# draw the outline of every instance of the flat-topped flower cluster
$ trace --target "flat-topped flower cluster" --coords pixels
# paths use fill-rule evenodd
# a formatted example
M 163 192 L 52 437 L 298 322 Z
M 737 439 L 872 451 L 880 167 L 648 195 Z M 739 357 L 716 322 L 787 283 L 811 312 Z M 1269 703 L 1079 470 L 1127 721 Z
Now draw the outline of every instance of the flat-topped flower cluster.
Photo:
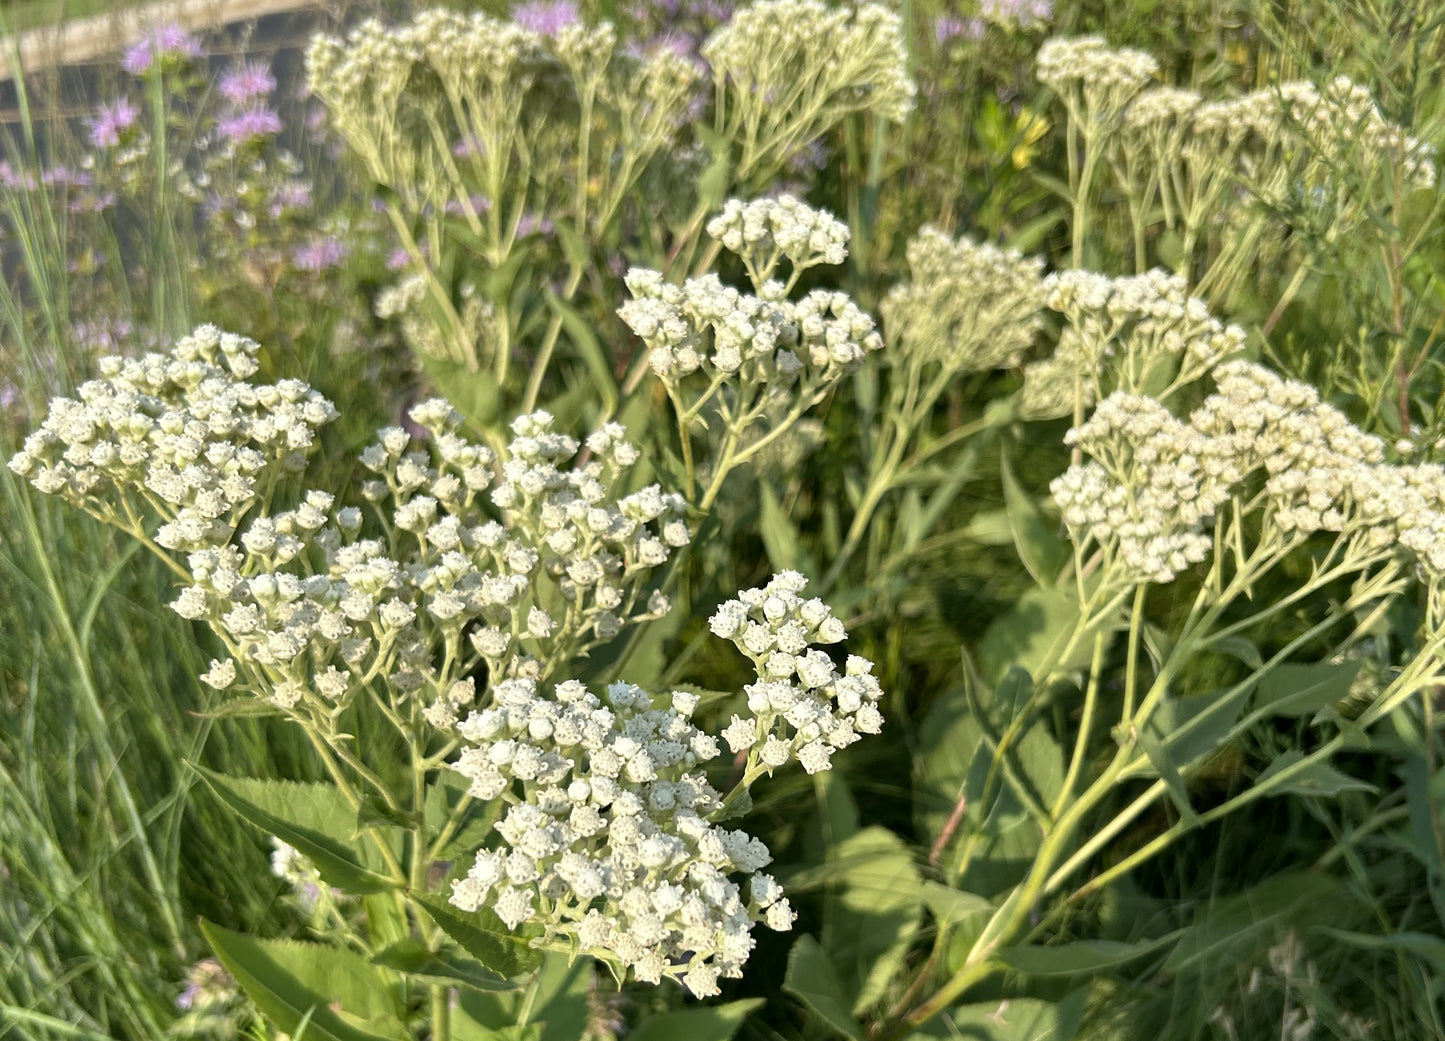
M 746 688 L 747 715 L 734 715 L 721 736 L 745 762 L 726 799 L 710 783 L 706 767 L 721 754 L 720 740 L 691 721 L 699 696 L 681 691 L 662 701 L 628 683 L 613 683 L 600 696 L 559 673 L 627 625 L 663 615 L 670 605 L 652 576 L 691 540 L 686 501 L 656 484 L 623 494 L 642 455 L 617 423 L 605 424 L 582 442 L 560 431 L 545 410 L 519 416 L 502 453 L 464 437 L 461 416 L 442 398 L 421 402 L 408 413 L 422 437 L 391 426 L 359 454 L 358 506 L 313 488 L 282 510 L 280 472 L 301 470 L 333 408 L 303 382 L 255 386 L 257 344 L 204 327 L 165 356 L 102 362 L 106 378 L 84 385 L 76 400 L 62 398 L 10 466 L 44 491 L 58 493 L 139 536 L 183 555 L 185 583 L 172 606 L 181 616 L 207 624 L 229 651 L 200 678 L 214 688 L 252 695 L 331 742 L 350 740 L 335 729 L 348 706 L 373 705 L 423 752 L 440 746 L 433 770 L 453 751 L 472 798 L 508 804 L 495 828 L 500 844 L 479 853 L 450 896 L 463 911 L 489 907 L 510 927 L 539 922 L 544 944 L 558 938 L 648 982 L 677 978 L 700 997 L 717 993 L 718 978 L 738 976 L 752 948 L 754 923 L 787 930 L 795 917 L 776 880 L 761 872 L 771 857 L 761 841 L 719 823 L 744 805 L 751 783 L 795 758 L 810 774 L 831 768 L 831 753 L 881 729 L 880 689 L 867 660 L 850 655 L 842 674 L 817 644 L 838 643 L 847 633 L 822 600 L 802 598 L 805 579 L 790 571 L 721 605 L 710 625 L 752 660 L 758 680 Z M 297 886 L 319 888 L 314 866 L 282 844 L 276 870 Z M 353 757 L 347 760 L 387 800 L 381 776 Z
M 1441 535 L 1445 533 L 1445 466 L 1390 462 L 1384 440 L 1360 430 L 1308 385 L 1285 379 L 1259 364 L 1234 359 L 1217 366 L 1211 376 L 1218 389 L 1181 421 L 1151 397 L 1113 393 L 1066 439 L 1087 457 L 1053 481 L 1052 491 L 1071 536 L 1080 547 L 1098 547 L 1135 581 L 1169 582 L 1187 568 L 1206 559 L 1215 547 L 1214 524 L 1231 501 L 1235 516 L 1255 516 L 1257 541 L 1274 556 L 1320 532 L 1335 535 L 1355 559 L 1382 559 L 1406 549 L 1433 586 L 1445 577 Z
M 720 755 L 719 740 L 691 721 L 700 697 L 680 691 L 660 699 L 629 683 L 612 683 L 600 697 L 573 679 L 556 684 L 549 697 L 531 677 L 506 681 L 494 687 L 492 704 L 455 725 L 468 744 L 454 765 L 480 800 L 519 791 L 496 828 L 504 844 L 479 854 L 465 877 L 453 883 L 452 903 L 465 910 L 490 907 L 513 928 L 530 919 L 544 925 L 544 939 L 563 935 L 580 950 L 633 971 L 641 981 L 677 977 L 698 997 L 716 994 L 718 978 L 737 977 L 753 946 L 751 927 L 759 921 L 778 931 L 789 929 L 795 916 L 775 879 L 760 872 L 772 859 L 761 840 L 718 824 L 757 778 L 795 759 L 810 773 L 829 769 L 831 752 L 881 729 L 880 691 L 868 661 L 852 655 L 840 676 L 828 655 L 809 646 L 845 639 L 844 627 L 821 601 L 801 599 L 805 581 L 797 572 L 782 572 L 763 588 L 747 590 L 721 606 L 710 622 L 713 633 L 732 640 L 753 661 L 759 680 L 746 688 L 748 716 L 734 716 L 722 735 L 735 753 L 748 753 L 735 789 L 726 799 L 710 784 L 704 766 Z M 747 873 L 747 897 L 732 876 Z

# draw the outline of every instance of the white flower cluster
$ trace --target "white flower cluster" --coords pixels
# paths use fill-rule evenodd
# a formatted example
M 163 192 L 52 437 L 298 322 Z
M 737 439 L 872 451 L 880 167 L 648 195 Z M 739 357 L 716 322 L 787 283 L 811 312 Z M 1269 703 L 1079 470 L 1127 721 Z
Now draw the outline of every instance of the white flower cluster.
M 746 775 L 772 771 L 795 758 L 809 774 L 830 768 L 832 752 L 858 740 L 860 734 L 877 734 L 884 722 L 877 704 L 882 692 L 866 659 L 850 655 L 840 676 L 830 656 L 812 645 L 838 643 L 847 636 L 843 626 L 822 600 L 801 598 L 807 580 L 796 571 L 783 571 L 764 587 L 747 590 L 720 606 L 709 622 L 713 634 L 733 642 L 754 664 L 759 680 L 746 688 L 750 716 L 733 716 L 723 735 L 734 753 L 748 752 Z
M 1022 405 L 1025 414 L 1038 417 L 1063 415 L 1072 403 L 1075 384 L 1081 376 L 1086 402 L 1097 400 L 1116 389 L 1139 394 L 1165 371 L 1168 388 L 1155 394 L 1162 399 L 1208 372 L 1224 358 L 1242 349 L 1246 338 L 1242 329 L 1213 319 L 1204 301 L 1190 296 L 1183 277 L 1155 269 L 1140 275 L 1114 278 L 1082 270 L 1053 273 L 1044 280 L 1047 306 L 1062 313 L 1069 322 L 1054 356 L 1027 366 Z
M 139 358 L 106 357 L 99 362 L 100 378 L 81 384 L 74 398 L 54 398 L 44 422 L 9 463 L 11 469 L 46 494 L 58 494 L 71 503 L 133 532 L 153 513 L 163 521 L 154 538 L 165 548 L 186 552 L 204 550 L 228 543 L 235 523 L 260 499 L 274 472 L 301 469 L 321 427 L 338 416 L 332 404 L 305 383 L 288 379 L 269 386 L 246 382 L 258 370 L 256 342 L 205 325 L 178 342 L 168 355 L 152 353 Z
M 639 687 L 616 682 L 601 699 L 574 680 L 557 684 L 552 698 L 541 697 L 534 680 L 516 679 L 497 685 L 492 706 L 469 716 L 456 729 L 470 743 L 455 764 L 477 798 L 492 799 L 519 786 L 523 797 L 512 800 L 496 829 L 503 844 L 480 852 L 466 876 L 453 883 L 452 904 L 470 912 L 487 905 L 512 929 L 531 919 L 544 925 L 547 938 L 562 934 L 580 951 L 634 972 L 638 980 L 657 983 L 665 976 L 681 980 L 698 998 L 715 995 L 720 977 L 738 977 L 754 945 L 750 928 L 759 920 L 776 930 L 789 930 L 795 917 L 774 878 L 760 872 L 772 859 L 764 843 L 742 831 L 723 828 L 711 822 L 723 804 L 700 767 L 719 755 L 718 742 L 689 721 L 698 697 L 681 691 L 661 705 Z M 732 874 L 749 874 L 747 899 Z
M 609 218 L 650 160 L 670 142 L 693 97 L 698 74 L 693 62 L 664 46 L 643 55 L 619 47 L 612 25 L 567 25 L 551 37 L 485 14 L 436 9 L 421 12 L 410 22 L 391 28 L 374 19 L 363 22 L 344 40 L 318 35 L 307 52 L 308 86 L 326 104 L 335 124 L 379 181 L 391 188 L 410 217 L 433 219 L 440 210 L 466 219 L 491 263 L 500 264 L 518 240 L 523 219 L 567 206 L 575 183 L 596 183 L 600 212 Z M 585 97 L 589 121 L 559 120 L 557 113 Z
M 785 571 L 763 588 L 749 590 L 723 605 L 711 620 L 712 631 L 734 641 L 757 666 L 759 681 L 746 688 L 749 716 L 734 716 L 722 735 L 735 753 L 748 752 L 742 778 L 726 800 L 710 785 L 703 767 L 721 754 L 718 740 L 692 723 L 699 696 L 677 691 L 663 702 L 632 684 L 614 683 L 601 698 L 575 680 L 558 683 L 548 698 L 533 677 L 518 677 L 496 685 L 492 704 L 455 725 L 468 744 L 454 765 L 478 799 L 507 798 L 506 814 L 495 826 L 502 844 L 479 853 L 466 876 L 453 882 L 452 903 L 466 911 L 488 906 L 510 927 L 538 921 L 548 937 L 565 936 L 579 950 L 633 971 L 638 980 L 680 979 L 698 998 L 718 993 L 718 979 L 738 976 L 753 947 L 753 923 L 787 931 L 795 917 L 776 880 L 760 872 L 772 859 L 765 845 L 745 832 L 719 826 L 756 779 L 796 758 L 808 773 L 830 769 L 832 752 L 881 729 L 878 686 L 866 659 L 849 657 L 845 676 L 812 643 L 836 643 L 847 637 L 842 625 L 819 600 L 802 600 L 803 576 Z M 734 875 L 746 874 L 747 899 Z
M 1019 252 L 973 242 L 965 236 L 953 239 L 937 228 L 924 227 L 906 248 L 912 279 L 891 289 L 881 306 L 887 334 L 903 355 L 918 359 L 919 363 L 938 362 L 951 371 L 981 371 L 1018 365 L 1042 325 L 1044 295 L 1041 259 L 1023 257 Z
M 912 109 L 917 88 L 907 75 L 908 60 L 899 16 L 883 4 L 871 2 L 832 8 L 817 0 L 764 0 L 741 9 L 704 44 L 701 53 L 730 93 L 726 105 L 767 114 L 765 118 L 778 123 L 829 110 L 834 121 L 850 112 L 870 112 L 893 121 L 901 121 Z M 800 145 L 818 135 L 810 132 Z
M 363 514 L 354 506 L 333 511 L 331 495 L 312 491 L 297 509 L 255 519 L 236 547 L 226 546 L 190 557 L 194 581 L 173 605 L 185 617 L 209 620 L 226 639 L 251 686 L 285 709 L 306 701 L 324 710 L 347 701 L 368 677 L 381 676 L 402 699 L 419 692 L 432 725 L 448 727 L 477 694 L 471 680 L 458 680 L 484 662 L 493 681 L 512 675 L 540 675 L 616 634 L 629 622 L 666 613 L 666 597 L 644 594 L 648 574 L 689 541 L 682 500 L 654 485 L 622 497 L 613 493 L 640 456 L 615 423 L 593 434 L 586 443 L 593 458 L 583 466 L 565 467 L 580 448 L 574 438 L 552 431 L 553 418 L 543 411 L 519 418 L 497 480 L 492 451 L 458 436 L 459 417 L 446 402 L 436 399 L 415 406 L 410 418 L 432 434 L 426 446 L 417 450 L 405 430 L 388 428 L 361 454 L 361 465 L 374 476 L 362 484 L 362 495 L 376 507 L 391 540 L 362 537 Z M 233 662 L 215 663 L 205 682 L 224 689 L 237 678 Z M 436 669 L 441 654 L 454 665 L 445 676 Z M 321 566 L 305 551 L 319 549 Z
M 818 264 L 841 265 L 846 259 L 850 228 L 827 212 L 812 209 L 789 193 L 776 198 L 760 199 L 745 203 L 737 199 L 728 200 L 721 213 L 707 224 L 708 235 L 742 258 L 758 283 L 770 278 L 780 258 L 788 259 L 794 274 Z
M 1117 122 L 1130 102 L 1158 72 L 1158 63 L 1151 55 L 1137 50 L 1111 48 L 1099 35 L 1050 39 L 1041 46 L 1037 59 L 1037 78 L 1061 96 L 1073 115 L 1090 133 L 1109 129 Z M 1081 99 L 1084 110 L 1077 109 Z
M 725 285 L 713 274 L 689 279 L 679 286 L 666 282 L 660 272 L 633 268 L 625 278 L 633 298 L 619 309 L 619 315 L 649 348 L 649 363 L 660 379 L 672 386 L 699 370 L 718 384 L 732 380 L 741 386 L 778 385 L 784 387 L 801 380 L 809 391 L 828 386 L 858 367 L 868 353 L 882 348 L 873 320 L 843 292 L 813 290 L 800 300 L 789 300 L 784 284 L 772 280 L 756 286 L 756 296 Z M 829 229 L 838 223 L 828 216 L 791 202 L 786 208 L 793 223 L 783 228 L 807 229 L 810 238 L 817 229 Z M 725 245 L 733 241 L 746 255 L 751 248 L 727 215 L 743 213 L 741 207 L 725 212 L 725 219 L 716 229 Z M 841 250 L 837 231 L 828 231 L 827 236 Z M 787 239 L 790 249 L 801 248 L 795 237 Z
M 1193 564 L 1207 559 L 1213 540 L 1204 530 L 1242 475 L 1224 445 L 1178 419 L 1152 398 L 1117 393 L 1103 400 L 1085 425 L 1070 431 L 1065 443 L 1079 446 L 1091 459 L 1071 467 L 1050 485 L 1072 539 L 1081 544 L 1092 541 L 1109 552 L 1132 580 L 1166 583 Z
M 1399 165 L 1406 181 L 1415 189 L 1428 190 L 1435 186 L 1434 148 L 1418 140 L 1380 114 L 1368 89 L 1341 75 L 1322 88 L 1308 81 L 1293 81 L 1245 96 L 1236 103 L 1236 119 L 1252 128 L 1265 142 L 1296 141 L 1323 159 L 1326 171 L 1363 158 L 1371 164 L 1384 160 Z
M 1053 481 L 1052 491 L 1073 540 L 1098 545 L 1130 581 L 1166 582 L 1210 553 L 1212 540 L 1206 529 L 1232 497 L 1237 516 L 1259 510 L 1259 540 L 1285 548 L 1322 531 L 1344 538 L 1355 562 L 1382 560 L 1399 547 L 1411 551 L 1432 583 L 1445 580 L 1445 466 L 1388 463 L 1384 441 L 1359 429 L 1308 385 L 1284 379 L 1258 364 L 1235 359 L 1217 366 L 1212 375 L 1218 389 L 1182 422 L 1151 398 L 1118 393 L 1104 400 L 1088 421 L 1066 437 L 1089 458 Z
M 339 891 L 326 885 L 311 859 L 283 840 L 272 836 L 271 841 L 273 849 L 270 860 L 272 874 L 284 881 L 291 887 L 293 895 L 304 911 L 311 914 L 321 905 L 335 902 L 340 896 Z

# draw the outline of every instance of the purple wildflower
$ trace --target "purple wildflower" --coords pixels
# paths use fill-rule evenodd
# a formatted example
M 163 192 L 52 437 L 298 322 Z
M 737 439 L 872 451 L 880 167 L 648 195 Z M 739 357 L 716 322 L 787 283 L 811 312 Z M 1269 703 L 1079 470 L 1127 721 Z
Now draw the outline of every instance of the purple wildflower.
M 553 222 L 547 217 L 539 217 L 531 213 L 524 213 L 519 219 L 517 227 L 517 238 L 524 238 L 533 234 L 550 235 L 554 230 Z
M 936 41 L 940 46 L 955 38 L 961 38 L 975 42 L 981 39 L 986 27 L 983 20 L 976 17 L 964 20 L 954 15 L 945 14 L 937 17 L 934 23 L 934 33 Z
M 218 85 L 218 93 L 233 105 L 238 106 L 254 98 L 265 98 L 276 88 L 276 82 L 269 68 L 260 64 L 248 63 L 239 66 L 222 76 Z
M 87 187 L 93 183 L 93 179 L 89 174 L 70 170 L 64 166 L 57 166 L 44 172 L 41 177 L 41 183 L 48 186 Z
M 126 97 L 120 97 L 113 104 L 101 107 L 93 118 L 86 120 L 90 129 L 91 143 L 98 148 L 114 147 L 119 144 L 123 135 L 135 125 L 140 115 L 139 109 Z
M 233 112 L 217 121 L 216 129 L 219 134 L 234 145 L 244 144 L 256 138 L 277 135 L 282 127 L 279 115 L 270 109 L 258 108 Z
M 103 317 L 79 322 L 73 325 L 71 331 L 72 342 L 84 350 L 98 354 L 112 354 L 119 353 L 134 330 L 132 324 L 127 319 Z
M 133 44 L 125 51 L 121 67 L 128 73 L 138 76 L 147 72 L 158 58 L 174 57 L 183 62 L 193 61 L 203 55 L 199 40 L 177 25 L 172 24 L 162 27 L 147 38 Z
M 576 23 L 581 19 L 577 5 L 571 0 L 530 0 L 513 11 L 513 18 L 516 23 L 544 37 L 555 37 L 560 30 Z
M 302 271 L 320 272 L 340 265 L 346 254 L 345 246 L 340 240 L 333 237 L 315 238 L 292 252 L 292 261 L 295 267 Z
M 469 198 L 471 212 L 480 214 L 489 211 L 491 207 L 490 199 L 480 194 L 472 194 Z M 468 213 L 459 199 L 450 200 L 445 204 L 444 211 L 447 215 L 460 217 Z
M 38 183 L 33 173 L 26 171 L 16 171 L 8 161 L 0 161 L 0 186 L 12 191 L 23 190 L 34 190 L 38 187 Z
M 309 183 L 299 180 L 290 180 L 278 185 L 272 195 L 269 211 L 273 219 L 278 218 L 287 211 L 303 210 L 311 206 L 312 200 L 312 191 Z

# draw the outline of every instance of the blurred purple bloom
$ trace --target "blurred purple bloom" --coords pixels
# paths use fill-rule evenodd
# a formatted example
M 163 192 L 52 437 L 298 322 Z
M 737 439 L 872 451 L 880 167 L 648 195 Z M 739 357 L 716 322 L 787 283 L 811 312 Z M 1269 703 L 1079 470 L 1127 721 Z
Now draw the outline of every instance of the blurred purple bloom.
M 471 211 L 478 214 L 488 212 L 491 208 L 490 198 L 479 194 L 474 194 L 469 197 Z M 444 210 L 447 215 L 461 217 L 467 213 L 460 200 L 454 200 L 447 201 Z
M 563 28 L 577 23 L 581 19 L 577 5 L 571 0 L 530 0 L 513 11 L 513 18 L 516 23 L 542 36 L 553 37 Z
M 234 112 L 218 120 L 216 126 L 217 132 L 234 145 L 243 144 L 255 138 L 275 135 L 279 133 L 282 127 L 279 115 L 270 109 L 260 108 Z
M 312 200 L 312 191 L 309 183 L 299 180 L 290 180 L 278 185 L 272 195 L 269 212 L 273 219 L 278 218 L 286 211 L 302 210 L 310 207 Z
M 88 173 L 72 171 L 62 165 L 43 172 L 40 183 L 50 186 L 62 186 L 85 187 L 93 184 L 93 179 Z
M 203 54 L 199 40 L 177 25 L 172 24 L 162 27 L 147 38 L 131 45 L 125 52 L 122 62 L 122 68 L 133 75 L 142 75 L 151 68 L 157 57 L 163 58 L 171 56 L 187 61 L 195 60 Z
M 0 161 L 0 185 L 9 190 L 33 190 L 37 188 L 38 184 L 34 174 L 27 171 L 16 171 L 8 161 Z
M 454 144 L 452 148 L 453 155 L 458 158 L 466 158 L 485 154 L 485 145 L 472 135 L 466 135 Z
M 554 231 L 553 221 L 545 217 L 538 218 L 534 213 L 524 213 L 519 219 L 517 229 L 517 238 L 523 238 L 534 234 L 549 235 Z
M 303 271 L 320 272 L 340 265 L 346 254 L 345 246 L 340 240 L 333 237 L 315 239 L 295 249 L 292 254 L 292 260 L 295 267 Z
M 119 352 L 125 341 L 132 334 L 133 326 L 129 321 L 119 318 L 102 317 L 76 323 L 71 330 L 72 341 L 78 346 L 90 352 L 111 354 Z
M 404 270 L 410 263 L 410 256 L 404 248 L 396 247 L 387 257 L 385 263 L 388 270 L 394 272 Z
M 233 105 L 240 105 L 254 98 L 265 98 L 276 88 L 276 82 L 269 68 L 261 64 L 248 63 L 239 66 L 222 76 L 218 85 L 218 93 Z
M 934 32 L 936 42 L 941 45 L 955 38 L 962 38 L 977 43 L 983 36 L 987 24 L 980 18 L 974 17 L 965 20 L 953 15 L 941 15 L 935 19 Z
M 115 205 L 117 201 L 117 195 L 113 192 L 104 192 L 97 194 L 87 192 L 70 199 L 67 208 L 69 213 L 99 213 Z
M 127 98 L 121 97 L 112 104 L 100 108 L 94 117 L 86 121 L 90 130 L 91 141 L 94 146 L 100 148 L 114 147 L 120 143 L 121 135 L 133 127 L 136 123 L 140 114 L 139 109 Z

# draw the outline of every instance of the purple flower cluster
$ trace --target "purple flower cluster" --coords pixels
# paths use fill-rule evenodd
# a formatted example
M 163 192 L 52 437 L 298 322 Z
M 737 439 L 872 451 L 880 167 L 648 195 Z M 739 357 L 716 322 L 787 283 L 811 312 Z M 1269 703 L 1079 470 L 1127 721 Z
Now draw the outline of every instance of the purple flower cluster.
M 576 4 L 570 0 L 530 0 L 515 9 L 512 13 L 513 20 L 519 25 L 544 37 L 555 37 L 559 31 L 580 21 L 580 13 Z
M 216 133 L 233 147 L 240 148 L 279 134 L 282 128 L 282 122 L 278 113 L 266 104 L 277 83 L 268 67 L 253 63 L 245 63 L 234 68 L 221 77 L 216 90 L 227 103 L 227 109 L 216 121 Z
M 268 67 L 256 63 L 247 63 L 234 68 L 220 78 L 217 88 L 218 93 L 233 106 L 240 106 L 256 98 L 265 99 L 275 90 L 276 81 Z
M 187 64 L 200 58 L 203 52 L 199 40 L 179 26 L 172 24 L 157 29 L 149 37 L 133 44 L 125 51 L 121 67 L 131 75 L 141 76 L 159 63 L 163 69 L 168 60 L 180 64 Z
M 343 243 L 335 237 L 326 236 L 314 238 L 308 242 L 295 248 L 292 253 L 292 263 L 299 270 L 311 272 L 321 272 L 339 266 L 345 257 L 346 249 Z
M 127 97 L 122 97 L 109 105 L 105 105 L 98 109 L 94 117 L 87 120 L 92 145 L 98 148 L 108 148 L 118 146 L 127 133 L 135 126 L 140 114 L 139 109 Z

